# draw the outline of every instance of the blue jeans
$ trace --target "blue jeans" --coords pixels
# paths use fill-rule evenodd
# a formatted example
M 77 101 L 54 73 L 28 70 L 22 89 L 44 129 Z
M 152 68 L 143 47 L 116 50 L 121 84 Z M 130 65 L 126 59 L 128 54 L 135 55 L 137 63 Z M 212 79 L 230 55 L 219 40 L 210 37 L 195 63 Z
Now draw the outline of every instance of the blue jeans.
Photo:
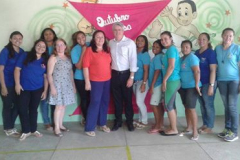
M 103 81 L 101 82 L 95 81 L 91 81 L 91 82 L 90 103 L 88 108 L 85 129 L 86 132 L 95 130 L 96 125 L 102 126 L 106 125 L 107 119 L 107 115 L 110 98 L 110 80 L 107 81 Z
M 230 130 L 236 134 L 238 133 L 239 117 L 238 109 L 237 107 L 238 97 L 239 81 L 219 81 L 218 84 L 219 91 L 225 108 L 225 128 Z
M 46 99 L 41 101 L 40 104 L 41 111 L 44 124 L 47 125 L 52 123 L 50 123 L 49 112 L 49 105 L 47 99 L 46 97 Z
M 199 96 L 198 98 L 198 102 L 199 100 L 202 116 L 203 125 L 207 126 L 207 128 L 212 128 L 214 127 L 215 115 L 214 101 L 215 97 L 216 89 L 217 88 L 215 84 L 214 87 L 214 92 L 212 96 L 209 96 L 208 93 L 209 83 L 202 85 L 201 90 L 202 96 Z

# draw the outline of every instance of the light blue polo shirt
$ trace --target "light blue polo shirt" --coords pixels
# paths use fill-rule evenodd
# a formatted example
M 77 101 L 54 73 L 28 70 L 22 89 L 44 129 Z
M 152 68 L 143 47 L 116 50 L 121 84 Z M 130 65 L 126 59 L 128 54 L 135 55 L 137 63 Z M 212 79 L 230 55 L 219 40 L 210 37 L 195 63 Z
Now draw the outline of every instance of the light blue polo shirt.
M 53 54 L 54 47 L 52 46 L 48 46 L 48 52 L 49 56 Z
M 161 68 L 162 65 L 161 60 L 162 54 L 158 54 L 154 56 L 150 64 L 149 69 L 149 73 L 148 82 L 149 86 L 151 85 L 154 75 L 155 71 L 157 70 L 161 70 L 162 66 Z M 162 84 L 162 78 L 161 71 L 154 85 L 154 88 Z
M 161 59 L 162 65 L 163 78 L 165 76 L 167 71 L 168 65 L 168 59 L 173 58 L 171 59 L 175 59 L 175 64 L 174 69 L 171 75 L 168 79 L 167 81 L 175 81 L 180 79 L 180 74 L 179 76 L 180 68 L 180 57 L 178 51 L 176 47 L 172 45 L 173 46 L 171 46 L 167 49 L 165 54 L 163 55 Z
M 220 81 L 232 81 L 239 80 L 239 69 L 238 64 L 240 61 L 240 48 L 239 46 L 235 44 L 231 44 L 231 46 L 226 50 L 224 50 L 222 45 L 220 45 L 216 46 L 215 50 L 217 55 L 218 68 L 217 69 L 217 80 Z
M 199 58 L 195 55 L 193 54 L 195 53 L 191 53 L 185 57 L 183 56 L 181 59 L 181 68 L 180 72 L 181 82 L 181 88 L 195 88 L 195 82 L 194 73 L 192 69 L 192 67 L 197 66 L 199 66 L 199 62 L 200 62 Z M 199 87 L 201 86 L 201 82 L 199 82 Z
M 138 69 L 136 73 L 135 71 L 134 78 L 134 80 L 137 81 L 143 80 L 144 72 L 144 65 L 149 65 L 150 63 L 150 57 L 148 52 L 143 52 L 145 53 L 138 53 L 137 56 L 137 65 Z

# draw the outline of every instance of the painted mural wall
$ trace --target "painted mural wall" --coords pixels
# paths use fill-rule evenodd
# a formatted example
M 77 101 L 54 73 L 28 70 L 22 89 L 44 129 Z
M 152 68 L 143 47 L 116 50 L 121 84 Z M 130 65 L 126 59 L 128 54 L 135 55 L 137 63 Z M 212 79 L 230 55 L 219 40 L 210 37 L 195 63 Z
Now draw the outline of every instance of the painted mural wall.
M 182 0 L 172 0 L 168 5 L 149 25 L 142 33 L 147 36 L 150 42 L 149 46 L 151 46 L 152 42 L 159 38 L 160 32 L 167 30 L 172 32 L 175 45 L 179 47 L 182 40 L 188 39 L 192 41 L 194 45 L 194 49 L 198 48 L 196 40 L 200 32 L 206 32 L 210 33 L 212 45 L 215 46 L 221 42 L 221 33 L 224 28 L 229 27 L 233 28 L 236 33 L 234 41 L 238 44 L 240 44 L 240 23 L 239 18 L 240 12 L 238 8 L 240 5 L 240 0 L 193 0 L 191 5 L 187 3 L 177 4 Z M 39 38 L 42 30 L 47 27 L 51 28 L 57 33 L 58 37 L 64 38 L 70 47 L 71 43 L 71 36 L 75 31 L 82 30 L 87 34 L 87 39 L 90 41 L 94 28 L 68 1 L 60 0 L 23 0 L 19 1 L 13 0 L 0 0 L 0 37 L 0 48 L 2 49 L 8 42 L 10 33 L 16 30 L 20 31 L 24 36 L 22 47 L 25 51 L 29 51 L 34 41 Z M 77 2 L 102 3 L 133 3 L 148 2 L 153 0 L 123 0 L 119 1 L 115 0 L 71 0 Z M 65 121 L 77 121 L 80 116 L 67 116 L 73 113 L 77 106 L 77 105 L 68 106 Z M 223 114 L 223 106 L 219 96 L 219 94 L 217 94 L 215 102 L 216 102 L 216 114 Z M 184 116 L 184 110 L 178 95 L 177 100 L 178 116 Z M 2 110 L 2 103 L 0 100 L 0 110 Z M 0 114 L 0 124 L 2 124 L 2 118 Z M 42 122 L 40 115 L 38 118 L 39 122 Z M 142 21 L 140 17 L 138 21 Z M 198 114 L 200 110 L 198 106 Z

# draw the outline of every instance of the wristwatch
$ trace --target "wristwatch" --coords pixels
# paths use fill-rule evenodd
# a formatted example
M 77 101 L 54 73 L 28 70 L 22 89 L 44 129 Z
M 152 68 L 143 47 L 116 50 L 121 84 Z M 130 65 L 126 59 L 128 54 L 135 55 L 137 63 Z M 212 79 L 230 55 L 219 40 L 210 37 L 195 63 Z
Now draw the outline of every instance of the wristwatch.
M 214 87 L 214 83 L 210 83 L 209 85 L 213 87 Z
M 129 78 L 133 80 L 134 78 L 134 76 L 132 76 Z
M 144 86 L 146 83 L 144 80 L 143 82 Z

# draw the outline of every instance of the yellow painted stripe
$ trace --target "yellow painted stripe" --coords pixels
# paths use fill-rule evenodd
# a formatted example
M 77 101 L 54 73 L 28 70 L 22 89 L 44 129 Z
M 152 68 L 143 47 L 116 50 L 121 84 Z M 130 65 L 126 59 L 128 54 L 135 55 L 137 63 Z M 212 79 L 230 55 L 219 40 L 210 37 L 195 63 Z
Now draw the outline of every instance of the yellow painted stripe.
M 26 153 L 36 153 L 43 152 L 58 151 L 66 151 L 81 150 L 85 150 L 100 149 L 107 149 L 120 148 L 125 146 L 105 146 L 103 147 L 93 147 L 77 148 L 61 149 L 54 149 L 38 150 L 28 150 L 16 151 L 12 151 L 0 152 L 0 154 L 11 154 Z
M 126 150 L 127 158 L 128 160 L 132 160 L 132 158 L 129 146 L 126 146 Z

